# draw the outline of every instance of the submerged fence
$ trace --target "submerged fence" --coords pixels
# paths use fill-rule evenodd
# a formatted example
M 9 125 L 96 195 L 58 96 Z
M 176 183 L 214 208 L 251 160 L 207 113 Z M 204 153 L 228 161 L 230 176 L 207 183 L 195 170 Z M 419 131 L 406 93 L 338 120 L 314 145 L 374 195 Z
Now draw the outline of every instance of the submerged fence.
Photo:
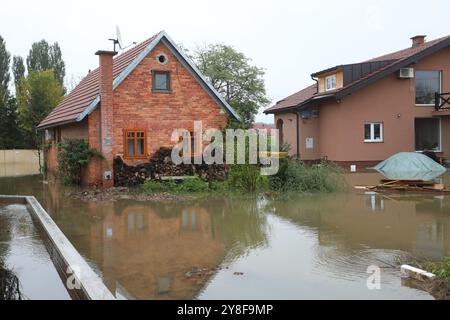
M 9 177 L 31 175 L 40 173 L 39 160 L 39 155 L 37 150 L 0 150 L 0 177 Z M 42 154 L 41 157 L 42 160 Z

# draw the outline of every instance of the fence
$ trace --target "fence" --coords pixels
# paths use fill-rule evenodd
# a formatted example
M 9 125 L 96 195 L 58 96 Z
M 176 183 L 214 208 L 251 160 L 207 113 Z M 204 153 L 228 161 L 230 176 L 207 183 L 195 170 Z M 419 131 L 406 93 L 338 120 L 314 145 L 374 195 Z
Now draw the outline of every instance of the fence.
M 8 177 L 23 176 L 30 175 L 39 174 L 39 158 L 37 150 L 0 150 L 0 177 Z

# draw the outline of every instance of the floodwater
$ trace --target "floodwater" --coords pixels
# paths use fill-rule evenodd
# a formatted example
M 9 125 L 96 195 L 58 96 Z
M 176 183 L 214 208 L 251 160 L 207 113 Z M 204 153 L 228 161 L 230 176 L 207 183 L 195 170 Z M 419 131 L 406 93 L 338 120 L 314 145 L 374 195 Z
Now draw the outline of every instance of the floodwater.
M 429 294 L 403 285 L 397 263 L 404 255 L 437 260 L 450 255 L 450 197 L 427 195 L 377 195 L 351 190 L 342 193 L 301 196 L 281 200 L 247 197 L 232 198 L 220 197 L 177 203 L 160 203 L 125 201 L 102 203 L 86 203 L 66 197 L 63 188 L 53 184 L 43 184 L 40 176 L 0 179 L 0 194 L 28 194 L 35 195 L 69 239 L 117 297 L 123 299 L 377 299 L 433 299 Z M 346 176 L 350 185 L 371 184 L 381 179 L 376 173 L 359 173 Z M 369 276 L 368 267 L 380 267 L 380 289 L 369 290 L 367 284 Z M 450 174 L 443 181 L 450 185 Z
M 58 300 L 70 298 L 50 258 L 40 234 L 34 225 L 31 217 L 24 205 L 0 205 L 0 258 L 4 263 L 6 268 L 10 270 L 20 279 L 21 291 L 25 299 L 41 300 L 46 299 Z

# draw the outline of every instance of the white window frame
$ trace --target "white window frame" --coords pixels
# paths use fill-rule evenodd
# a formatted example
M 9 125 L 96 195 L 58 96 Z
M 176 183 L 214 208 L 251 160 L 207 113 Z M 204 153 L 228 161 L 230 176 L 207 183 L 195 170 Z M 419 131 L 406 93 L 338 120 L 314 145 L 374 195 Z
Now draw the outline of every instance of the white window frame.
M 331 91 L 336 89 L 337 87 L 337 78 L 336 74 L 328 76 L 325 79 L 325 91 Z M 329 79 L 334 79 L 334 87 L 332 86 L 329 87 L 328 84 L 328 80 L 331 80 Z M 330 83 L 333 84 L 333 82 Z
M 430 71 L 439 72 L 439 82 L 440 80 L 439 87 L 440 93 L 444 92 L 443 91 L 442 86 L 443 86 L 442 75 L 442 70 L 415 70 L 415 76 L 417 72 L 425 71 Z M 415 106 L 420 107 L 433 107 L 436 105 L 434 104 L 419 104 L 415 103 Z M 416 82 L 414 82 L 414 101 L 416 101 Z M 414 81 L 416 81 L 416 75 L 414 78 Z
M 365 122 L 364 125 L 364 142 L 367 143 L 383 143 L 384 141 L 384 126 L 383 122 Z M 366 139 L 365 136 L 365 129 L 367 125 L 370 125 L 371 134 L 371 138 L 370 139 Z M 381 138 L 377 139 L 374 138 L 375 134 L 375 125 L 380 125 L 380 137 Z
M 439 149 L 437 150 L 431 150 L 434 152 L 438 153 L 442 153 L 442 118 L 440 117 L 421 117 L 415 119 L 428 119 L 432 118 L 433 119 L 437 118 L 439 121 Z M 421 153 L 425 151 L 426 150 L 417 150 L 414 152 Z M 416 137 L 413 138 L 416 139 Z M 416 143 L 415 140 L 414 142 Z

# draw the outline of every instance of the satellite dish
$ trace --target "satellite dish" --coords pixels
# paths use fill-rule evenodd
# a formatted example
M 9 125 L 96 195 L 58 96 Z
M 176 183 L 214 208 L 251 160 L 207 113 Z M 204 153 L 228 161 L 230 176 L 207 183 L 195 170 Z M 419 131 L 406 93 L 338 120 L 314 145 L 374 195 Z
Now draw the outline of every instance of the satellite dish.
M 121 34 L 119 27 L 120 26 L 116 26 L 116 36 L 117 44 L 119 45 L 119 49 L 123 49 L 124 45 L 123 47 L 123 42 Z
M 131 44 L 127 46 L 124 46 L 119 26 L 116 26 L 116 39 L 108 39 L 113 42 L 114 46 L 114 52 L 118 52 L 116 50 L 116 45 L 118 45 L 120 50 L 124 50 L 138 43 L 134 42 Z

